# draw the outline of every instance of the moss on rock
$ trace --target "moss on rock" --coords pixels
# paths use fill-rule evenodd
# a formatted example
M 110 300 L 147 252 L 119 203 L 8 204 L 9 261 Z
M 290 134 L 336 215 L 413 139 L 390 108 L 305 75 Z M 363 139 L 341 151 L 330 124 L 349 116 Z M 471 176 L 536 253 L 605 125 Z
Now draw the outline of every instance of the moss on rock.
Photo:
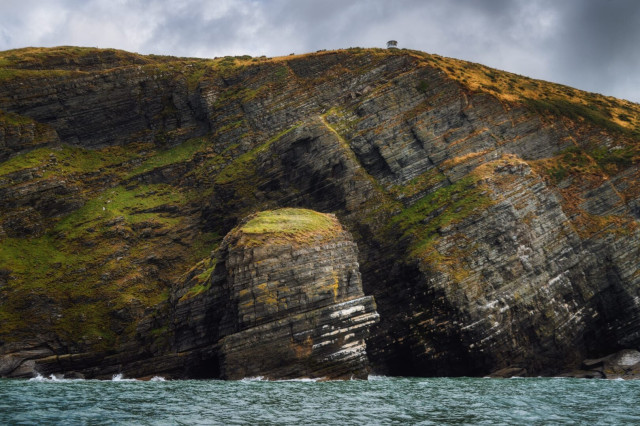
M 286 244 L 299 245 L 314 242 L 329 241 L 342 233 L 343 229 L 334 215 L 321 213 L 307 209 L 289 208 L 263 211 L 248 217 L 245 222 L 232 231 L 230 235 L 236 239 L 235 245 L 242 245 L 250 247 L 265 244 L 277 245 Z

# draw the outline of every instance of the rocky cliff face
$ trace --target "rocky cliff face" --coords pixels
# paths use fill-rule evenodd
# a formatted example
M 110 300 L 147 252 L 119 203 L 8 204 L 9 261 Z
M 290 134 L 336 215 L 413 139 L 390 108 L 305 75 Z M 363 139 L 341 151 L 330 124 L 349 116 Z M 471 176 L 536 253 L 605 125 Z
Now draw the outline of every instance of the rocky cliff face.
M 2 52 L 0 83 L 0 193 L 4 202 L 0 204 L 0 299 L 2 375 L 28 375 L 38 363 L 41 371 L 81 371 L 95 377 L 121 371 L 138 376 L 160 372 L 177 376 L 217 377 L 259 374 L 259 369 L 240 370 L 253 348 L 244 345 L 263 334 L 266 324 L 280 325 L 268 332 L 281 341 L 292 336 L 283 330 L 298 323 L 302 340 L 264 348 L 281 349 L 296 360 L 295 344 L 308 360 L 342 350 L 332 344 L 324 352 L 307 354 L 306 338 L 324 339 L 304 323 L 330 321 L 334 303 L 353 303 L 364 295 L 349 290 L 349 277 L 340 272 L 341 291 L 332 302 L 323 267 L 307 271 L 319 278 L 294 278 L 285 307 L 266 303 L 272 289 L 247 273 L 286 261 L 291 250 L 237 246 L 221 239 L 249 213 L 281 207 L 302 207 L 336 214 L 357 243 L 363 294 L 375 297 L 379 319 L 365 343 L 372 367 L 381 373 L 412 375 L 484 375 L 498 370 L 532 374 L 551 374 L 581 368 L 581 361 L 640 347 L 640 230 L 639 105 L 420 52 L 355 49 L 273 59 L 238 57 L 212 61 L 141 56 L 112 51 L 47 49 Z M 262 366 L 276 376 L 308 374 L 299 364 L 295 367 Z M 304 264 L 325 264 L 313 252 L 298 255 Z M 299 318 L 304 293 L 314 315 Z M 212 261 L 207 252 L 228 253 L 229 262 Z M 371 302 L 362 301 L 364 312 L 373 316 Z M 365 337 L 365 325 L 352 342 Z
M 364 296 L 357 261 L 357 247 L 335 218 L 306 210 L 285 209 L 260 213 L 230 233 L 223 242 L 220 250 L 226 253 L 226 281 L 222 287 L 228 298 L 221 323 L 220 340 L 221 377 L 236 379 L 253 376 L 263 376 L 271 378 L 320 377 L 333 378 L 366 377 L 368 373 L 365 341 L 369 328 L 378 318 L 372 296 Z

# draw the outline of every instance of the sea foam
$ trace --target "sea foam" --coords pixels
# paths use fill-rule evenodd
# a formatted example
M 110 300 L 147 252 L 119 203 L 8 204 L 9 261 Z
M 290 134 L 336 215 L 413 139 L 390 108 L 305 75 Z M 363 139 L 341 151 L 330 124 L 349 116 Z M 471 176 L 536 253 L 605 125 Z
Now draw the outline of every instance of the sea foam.
M 111 380 L 115 382 L 128 382 L 137 381 L 136 379 L 132 379 L 124 378 L 123 374 L 122 373 L 118 373 L 113 375 Z

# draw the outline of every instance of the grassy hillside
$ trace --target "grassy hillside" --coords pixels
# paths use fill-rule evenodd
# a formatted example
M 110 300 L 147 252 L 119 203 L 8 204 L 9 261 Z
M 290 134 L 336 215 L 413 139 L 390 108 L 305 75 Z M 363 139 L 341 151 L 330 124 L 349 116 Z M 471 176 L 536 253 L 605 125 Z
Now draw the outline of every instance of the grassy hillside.
M 138 182 L 136 178 L 154 170 L 173 164 L 191 161 L 196 152 L 204 149 L 203 139 L 195 139 L 170 149 L 161 149 L 143 143 L 97 150 L 88 150 L 76 147 L 43 148 L 16 156 L 0 164 L 0 190 L 21 186 L 15 179 L 25 173 L 36 175 L 30 184 L 45 187 L 51 182 L 62 183 L 64 188 L 72 188 L 80 206 L 69 213 L 46 218 L 47 211 L 57 202 L 36 192 L 24 207 L 4 206 L 1 210 L 3 217 L 20 216 L 20 226 L 29 228 L 30 221 L 45 224 L 29 235 L 15 236 L 0 235 L 0 269 L 4 275 L 3 293 L 7 298 L 0 306 L 0 319 L 2 323 L 2 340 L 18 339 L 38 328 L 52 329 L 67 343 L 83 336 L 83 343 L 105 348 L 112 346 L 126 323 L 133 332 L 131 319 L 139 316 L 145 308 L 167 299 L 170 282 L 182 274 L 193 264 L 207 255 L 219 240 L 217 235 L 192 229 L 197 213 L 189 209 L 190 202 L 202 199 L 202 195 L 180 185 Z M 43 198 L 49 205 L 38 207 Z M 64 199 L 65 195 L 53 195 Z
M 640 105 L 626 100 L 584 91 L 563 85 L 536 79 L 495 69 L 480 64 L 413 51 L 411 53 L 422 59 L 428 64 L 436 66 L 472 91 L 481 91 L 489 93 L 509 103 L 523 103 L 534 111 L 543 114 L 561 116 L 599 126 L 605 129 L 640 138 Z

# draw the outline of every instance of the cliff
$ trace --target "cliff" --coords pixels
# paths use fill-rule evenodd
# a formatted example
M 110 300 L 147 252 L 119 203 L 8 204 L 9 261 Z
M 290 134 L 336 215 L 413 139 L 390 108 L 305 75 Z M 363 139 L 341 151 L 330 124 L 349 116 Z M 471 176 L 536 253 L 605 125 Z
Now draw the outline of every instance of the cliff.
M 295 206 L 335 214 L 357 244 L 363 295 L 374 296 L 380 321 L 371 328 L 365 344 L 371 367 L 379 373 L 409 375 L 482 375 L 502 370 L 538 376 L 588 367 L 582 361 L 640 347 L 640 242 L 640 105 L 495 70 L 479 65 L 409 50 L 353 49 L 277 58 L 226 57 L 214 60 L 145 56 L 111 50 L 56 48 L 0 52 L 0 375 L 27 376 L 33 372 L 78 371 L 97 378 L 122 371 L 132 375 L 163 373 L 178 377 L 218 377 L 225 373 L 227 354 L 242 358 L 242 340 L 230 338 L 262 326 L 224 320 L 220 301 L 229 280 L 209 254 L 241 250 L 222 238 L 250 213 Z M 223 352 L 217 342 L 225 336 L 228 344 Z M 241 281 L 237 285 L 252 289 L 255 283 Z M 238 294 L 227 305 L 240 306 Z
M 357 247 L 349 235 L 345 233 L 335 217 L 301 209 L 282 209 L 277 211 L 259 213 L 231 232 L 222 243 L 220 250 L 225 253 L 227 308 L 222 318 L 220 336 L 221 377 L 239 379 L 252 376 L 263 376 L 272 378 L 321 377 L 331 378 L 368 377 L 365 339 L 368 335 L 368 328 L 376 322 L 378 317 L 372 297 L 363 294 L 357 260 Z

